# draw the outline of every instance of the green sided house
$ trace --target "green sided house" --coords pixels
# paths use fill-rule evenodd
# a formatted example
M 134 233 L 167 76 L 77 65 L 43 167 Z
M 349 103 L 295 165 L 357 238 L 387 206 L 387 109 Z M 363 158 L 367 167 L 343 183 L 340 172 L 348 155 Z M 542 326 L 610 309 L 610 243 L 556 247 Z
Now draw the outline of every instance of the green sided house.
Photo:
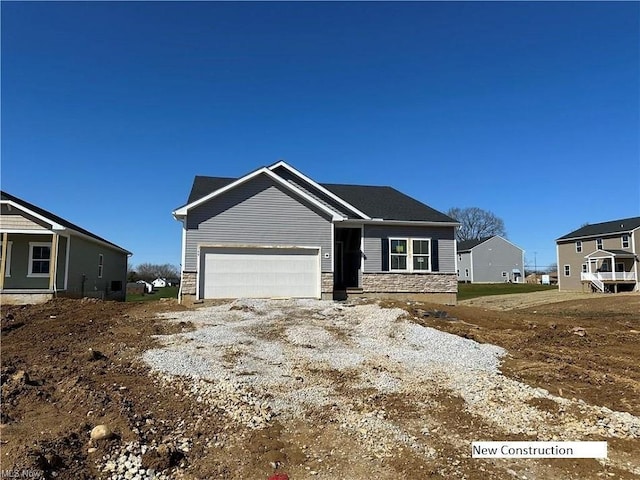
M 390 187 L 318 183 L 281 160 L 273 165 L 256 170 L 238 178 L 196 176 L 186 205 L 173 211 L 173 216 L 182 223 L 182 265 L 180 298 L 186 302 L 203 299 L 250 297 L 257 298 L 289 297 L 294 298 L 343 298 L 354 295 L 411 297 L 452 304 L 456 302 L 457 289 L 455 233 L 458 223 L 444 214 Z
M 125 300 L 126 289 L 127 260 L 130 252 L 54 214 L 3 191 L 0 196 L 0 300 L 2 304 L 28 304 L 44 302 L 56 296 L 84 297 L 88 296 L 106 299 Z

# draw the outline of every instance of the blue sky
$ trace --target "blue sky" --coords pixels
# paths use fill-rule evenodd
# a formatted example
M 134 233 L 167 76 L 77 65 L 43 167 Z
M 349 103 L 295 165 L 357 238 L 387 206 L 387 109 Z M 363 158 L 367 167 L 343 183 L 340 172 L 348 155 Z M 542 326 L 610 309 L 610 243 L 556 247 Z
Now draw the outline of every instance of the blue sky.
M 509 239 L 526 250 L 527 260 L 540 266 L 555 262 L 554 239 L 584 224 L 640 215 L 640 2 L 409 2 L 405 3 L 147 2 L 1 2 L 2 189 L 64 217 L 134 252 L 131 262 L 180 263 L 181 228 L 170 212 L 185 202 L 195 175 L 238 176 L 283 159 L 319 182 L 390 185 L 439 210 L 475 206 L 492 211 L 505 221 Z

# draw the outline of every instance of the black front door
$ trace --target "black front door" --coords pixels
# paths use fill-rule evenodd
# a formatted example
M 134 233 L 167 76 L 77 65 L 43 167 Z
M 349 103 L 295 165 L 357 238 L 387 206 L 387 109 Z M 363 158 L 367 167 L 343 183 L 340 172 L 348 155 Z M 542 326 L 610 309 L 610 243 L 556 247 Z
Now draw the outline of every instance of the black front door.
M 339 290 L 349 288 L 355 288 L 359 287 L 359 283 L 362 253 L 361 252 L 361 228 L 336 228 L 335 232 L 334 265 L 334 288 Z

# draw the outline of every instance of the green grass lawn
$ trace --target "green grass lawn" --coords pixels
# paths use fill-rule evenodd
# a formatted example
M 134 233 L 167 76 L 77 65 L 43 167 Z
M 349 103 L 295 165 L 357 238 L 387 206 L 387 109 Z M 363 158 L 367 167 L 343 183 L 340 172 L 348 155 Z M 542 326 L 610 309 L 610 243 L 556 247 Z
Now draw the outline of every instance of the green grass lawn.
M 464 300 L 483 296 L 509 294 L 536 292 L 534 291 L 554 290 L 558 289 L 557 285 L 523 284 L 504 283 L 490 284 L 480 284 L 458 283 L 458 300 Z
M 177 298 L 178 290 L 178 286 L 174 286 L 170 287 L 166 287 L 157 289 L 153 293 L 141 295 L 137 294 L 127 295 L 126 300 L 127 302 L 131 302 L 150 301 L 157 300 L 161 298 Z

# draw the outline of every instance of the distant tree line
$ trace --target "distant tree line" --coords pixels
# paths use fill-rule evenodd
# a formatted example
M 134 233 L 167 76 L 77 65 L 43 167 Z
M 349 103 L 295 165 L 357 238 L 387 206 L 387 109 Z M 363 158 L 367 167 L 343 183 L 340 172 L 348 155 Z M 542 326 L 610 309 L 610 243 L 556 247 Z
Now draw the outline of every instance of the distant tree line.
M 179 278 L 179 269 L 177 266 L 170 264 L 161 264 L 143 263 L 136 266 L 128 265 L 127 281 L 134 282 L 140 280 L 144 280 L 150 282 L 157 278 Z

